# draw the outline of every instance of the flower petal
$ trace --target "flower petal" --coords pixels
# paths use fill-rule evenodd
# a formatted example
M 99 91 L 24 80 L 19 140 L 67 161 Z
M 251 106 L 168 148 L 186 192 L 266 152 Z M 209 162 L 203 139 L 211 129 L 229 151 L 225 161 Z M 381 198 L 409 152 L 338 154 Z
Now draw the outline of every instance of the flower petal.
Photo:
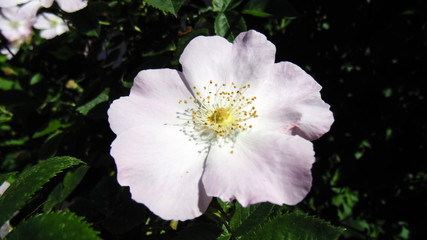
M 25 3 L 31 0 L 0 0 L 0 7 L 3 8 L 7 8 L 19 5 L 20 4 Z
M 295 105 L 292 109 L 301 113 L 301 118 L 298 122 L 296 126 L 292 129 L 292 133 L 300 136 L 308 140 L 314 140 L 320 138 L 324 134 L 329 131 L 331 126 L 334 121 L 333 113 L 329 110 L 330 106 L 321 99 L 320 93 L 316 93 Z
M 117 178 L 119 183 L 123 186 L 129 186 L 132 197 L 135 201 L 145 204 L 152 212 L 166 220 L 185 220 L 194 218 L 201 215 L 207 208 L 211 200 L 206 194 L 201 183 L 201 177 L 206 153 L 199 153 L 196 149 L 194 142 L 190 141 L 176 126 L 166 126 L 146 125 L 144 124 L 129 131 L 124 132 L 117 137 L 112 144 L 111 153 L 115 160 L 118 172 Z
M 217 36 L 199 36 L 190 41 L 184 50 L 179 60 L 182 66 L 183 72 L 191 87 L 196 86 L 199 90 L 211 80 L 219 84 L 224 83 L 231 68 L 232 48 L 232 44 L 224 38 Z
M 307 73 L 295 64 L 288 62 L 275 63 L 270 75 L 271 77 L 265 81 L 258 92 L 256 93 L 257 99 L 255 103 L 260 117 L 257 121 L 264 121 L 268 120 L 269 124 L 254 122 L 254 125 L 278 129 L 279 128 L 285 131 L 292 131 L 293 134 L 297 134 L 309 140 L 313 140 L 318 138 L 328 131 L 334 120 L 332 113 L 329 109 L 329 105 L 325 103 L 320 97 L 320 92 L 321 86 Z
M 276 48 L 264 35 L 254 30 L 250 30 L 239 34 L 234 41 L 233 46 L 232 63 L 233 77 L 230 81 L 234 81 L 238 86 L 244 85 L 248 83 L 256 87 L 266 79 L 270 70 L 273 66 L 275 59 Z
M 82 9 L 86 7 L 88 3 L 88 0 L 56 0 L 56 1 L 61 9 L 66 12 L 71 13 L 71 12 L 75 12 Z
M 311 168 L 314 161 L 314 154 L 311 142 L 308 141 L 298 136 L 294 136 L 272 131 L 268 132 L 260 131 L 256 131 L 240 136 L 236 141 L 232 154 L 227 146 L 213 146 L 208 156 L 202 180 L 208 196 L 215 196 L 219 197 L 224 201 L 230 201 L 236 198 L 243 206 L 266 201 L 276 204 L 284 204 L 293 205 L 301 201 L 310 190 L 312 178 L 311 173 Z
M 239 34 L 232 44 L 224 38 L 217 36 L 209 36 L 211 37 L 200 36 L 193 39 L 184 50 L 180 58 L 180 62 L 183 68 L 183 72 L 191 86 L 195 86 L 199 89 L 208 84 L 210 80 L 221 85 L 224 83 L 229 84 L 233 82 L 238 86 L 249 84 L 256 86 L 266 77 L 266 73 L 273 66 L 275 57 L 275 46 L 262 34 L 251 29 L 250 31 Z
M 139 72 L 136 77 L 129 97 L 123 97 L 113 102 L 108 111 L 109 121 L 111 129 L 118 135 L 123 132 L 131 128 L 136 127 L 142 124 L 150 124 L 162 126 L 166 124 L 181 124 L 183 120 L 179 119 L 177 112 L 183 112 L 187 105 L 183 102 L 179 104 L 179 100 L 189 99 L 190 93 L 185 84 L 182 73 L 171 69 L 158 69 L 156 70 L 146 70 Z
M 43 7 L 47 8 L 51 6 L 53 4 L 53 0 L 43 0 L 41 1 L 37 0 L 33 0 L 21 6 L 18 12 L 19 15 L 23 18 L 29 18 L 36 17 L 38 10 Z

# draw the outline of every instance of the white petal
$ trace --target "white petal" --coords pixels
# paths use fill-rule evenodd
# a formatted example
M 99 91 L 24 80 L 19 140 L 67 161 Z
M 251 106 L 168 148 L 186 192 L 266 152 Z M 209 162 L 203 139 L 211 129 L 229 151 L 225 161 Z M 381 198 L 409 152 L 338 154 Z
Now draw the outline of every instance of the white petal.
M 220 85 L 224 83 L 229 84 L 233 82 L 239 87 L 242 85 L 251 84 L 256 87 L 259 84 L 264 81 L 264 78 L 268 77 L 269 69 L 274 65 L 275 51 L 275 46 L 262 34 L 251 29 L 250 31 L 239 34 L 233 43 L 228 42 L 225 38 L 214 36 L 207 37 L 201 36 L 194 38 L 185 48 L 180 58 L 180 62 L 182 66 L 184 74 L 191 86 L 195 86 L 199 89 L 208 84 L 210 80 Z
M 123 97 L 113 102 L 108 111 L 110 126 L 115 133 L 118 134 L 131 128 L 143 124 L 156 124 L 160 126 L 184 123 L 177 112 L 184 112 L 185 108 L 192 103 L 189 99 L 191 95 L 185 84 L 185 80 L 180 72 L 170 69 L 159 69 L 155 70 L 146 70 L 139 72 L 136 77 L 129 97 Z M 184 99 L 188 100 L 188 104 L 184 104 Z
M 71 13 L 71 12 L 75 12 L 82 9 L 86 7 L 88 3 L 88 0 L 56 0 L 56 1 L 61 9 L 66 12 Z
M 311 76 L 295 64 L 288 62 L 275 63 L 270 78 L 265 81 L 256 94 L 257 99 L 254 103 L 259 113 L 259 118 L 253 121 L 253 126 L 279 130 L 299 135 L 309 140 L 313 140 L 318 138 L 328 131 L 333 121 L 333 117 L 328 105 L 321 100 L 319 91 L 321 87 Z
M 308 141 L 298 136 L 293 136 L 277 132 L 262 132 L 258 131 L 239 136 L 233 149 L 226 146 L 213 146 L 208 156 L 202 180 L 208 196 L 220 197 L 224 201 L 230 201 L 236 198 L 243 206 L 266 201 L 276 204 L 283 204 L 294 205 L 303 199 L 311 188 L 311 168 L 314 161 L 314 154 L 311 142 Z
M 0 7 L 2 8 L 6 8 L 16 6 L 20 4 L 25 3 L 31 0 L 0 0 Z
M 232 44 L 224 38 L 217 36 L 200 36 L 193 39 L 185 48 L 179 60 L 182 66 L 183 72 L 191 87 L 196 85 L 196 89 L 200 89 L 208 84 L 210 80 L 211 80 L 219 84 L 225 83 L 232 67 Z
M 269 77 L 269 73 L 274 65 L 276 49 L 274 45 L 262 34 L 254 30 L 250 30 L 239 34 L 233 42 L 233 53 L 232 66 L 233 80 L 238 86 L 240 85 L 251 84 L 255 89 L 266 80 L 265 79 Z
M 211 199 L 207 196 L 201 183 L 201 177 L 203 169 L 204 160 L 207 155 L 198 152 L 193 142 L 189 141 L 188 137 L 179 131 L 179 127 L 169 126 L 144 125 L 144 124 L 139 127 L 131 129 L 118 135 L 112 144 L 111 154 L 114 158 L 117 166 L 119 183 L 123 186 L 130 186 L 132 197 L 135 201 L 145 204 L 152 212 L 166 220 L 185 220 L 194 218 L 201 215 L 207 208 Z

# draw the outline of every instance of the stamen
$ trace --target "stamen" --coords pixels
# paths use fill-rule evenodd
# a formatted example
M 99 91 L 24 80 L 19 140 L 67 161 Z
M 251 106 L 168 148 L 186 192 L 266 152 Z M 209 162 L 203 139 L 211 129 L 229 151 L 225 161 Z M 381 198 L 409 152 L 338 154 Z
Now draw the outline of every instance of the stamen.
M 219 84 L 210 79 L 209 85 L 198 88 L 199 91 L 195 91 L 193 96 L 189 96 L 190 101 L 190 104 L 183 115 L 188 116 L 183 126 L 183 132 L 198 143 L 204 143 L 208 146 L 215 144 L 224 145 L 229 142 L 234 143 L 238 134 L 253 129 L 253 126 L 246 123 L 250 119 L 258 117 L 256 109 L 252 104 L 257 99 L 256 96 L 246 97 L 243 95 L 250 86 L 249 84 L 238 87 L 233 81 L 230 86 L 225 83 Z M 185 100 L 180 100 L 177 102 L 187 104 L 189 101 Z M 191 88 L 196 90 L 196 85 Z M 235 152 L 231 149 L 230 154 Z

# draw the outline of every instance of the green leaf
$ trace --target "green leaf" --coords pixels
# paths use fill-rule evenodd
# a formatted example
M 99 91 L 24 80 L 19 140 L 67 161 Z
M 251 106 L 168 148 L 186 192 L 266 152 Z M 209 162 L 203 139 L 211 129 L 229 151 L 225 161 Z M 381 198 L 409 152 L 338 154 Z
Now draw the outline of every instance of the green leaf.
M 4 194 L 0 199 L 0 222 L 4 222 L 11 218 L 14 213 L 24 206 L 27 200 L 31 199 L 32 195 L 38 190 L 47 182 L 58 173 L 65 169 L 83 162 L 76 158 L 65 156 L 60 157 L 55 157 L 41 161 L 36 165 L 22 172 Z
M 87 115 L 89 111 L 97 105 L 103 102 L 108 101 L 109 97 L 108 95 L 110 90 L 111 89 L 107 88 L 96 97 L 90 101 L 83 105 L 77 108 L 77 111 L 84 115 Z
M 68 211 L 66 212 L 53 212 L 34 216 L 22 222 L 15 228 L 12 231 L 7 237 L 8 240 L 12 240 L 29 239 L 30 235 L 32 240 L 73 240 L 77 239 L 92 240 L 98 240 L 102 239 L 97 236 L 98 232 L 91 228 L 91 224 L 86 222 L 84 218 L 76 215 Z
M 218 12 L 225 12 L 225 11 L 233 9 L 239 5 L 240 5 L 243 0 L 214 0 L 212 1 L 213 11 Z
M 145 0 L 146 3 L 160 10 L 165 11 L 171 13 L 176 17 L 179 10 L 185 0 Z
M 230 11 L 228 12 L 222 13 L 222 12 L 218 14 L 215 20 L 214 26 L 215 28 L 215 33 L 220 36 L 227 38 L 229 41 L 233 41 L 238 34 L 242 32 L 247 30 L 246 24 L 243 18 L 238 12 L 234 11 Z
M 252 205 L 246 208 L 242 207 L 239 203 L 236 203 L 236 206 L 234 214 L 230 221 L 230 226 L 232 230 L 233 235 L 240 236 L 251 230 L 256 226 L 264 222 L 265 220 L 270 214 L 274 206 L 269 203 L 264 203 Z
M 303 213 L 294 213 L 289 213 L 275 217 L 261 226 L 256 227 L 254 230 L 246 233 L 242 239 L 249 240 L 272 240 L 295 239 L 302 239 L 331 240 L 335 240 L 346 230 L 343 228 L 333 226 L 329 223 L 323 220 L 309 216 Z
M 228 212 L 230 208 L 231 209 L 234 205 L 233 202 L 224 202 L 219 198 L 217 198 L 217 201 L 220 206 L 224 212 Z
M 69 124 L 62 124 L 59 120 L 55 119 L 54 119 L 50 121 L 46 127 L 39 131 L 35 132 L 32 138 L 36 138 L 44 136 L 53 132 L 54 132 L 60 128 L 65 128 L 71 125 Z
M 15 82 L 10 80 L 5 79 L 0 77 L 0 90 L 4 90 L 6 91 L 12 89 L 15 84 Z
M 48 212 L 57 204 L 62 202 L 68 197 L 81 181 L 85 175 L 89 168 L 87 165 L 83 165 L 76 169 L 75 171 L 71 172 L 67 172 L 62 183 L 59 183 L 52 191 L 45 203 L 43 208 L 44 212 Z
M 250 0 L 245 7 L 242 13 L 252 15 L 258 17 L 268 17 L 272 16 L 283 17 L 296 17 L 298 14 L 292 4 L 287 0 L 265 0 L 261 1 L 257 0 Z
M 24 138 L 17 139 L 13 139 L 7 140 L 5 141 L 0 143 L 0 147 L 9 146 L 19 146 L 24 144 L 30 139 L 27 137 L 22 137 Z

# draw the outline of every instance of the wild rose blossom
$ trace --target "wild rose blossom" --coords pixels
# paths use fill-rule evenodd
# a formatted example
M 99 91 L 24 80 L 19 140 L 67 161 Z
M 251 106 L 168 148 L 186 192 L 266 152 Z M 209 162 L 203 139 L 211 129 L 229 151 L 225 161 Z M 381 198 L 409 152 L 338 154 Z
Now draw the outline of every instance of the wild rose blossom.
M 19 15 L 27 17 L 32 17 L 36 16 L 38 10 L 43 7 L 48 8 L 52 6 L 54 0 L 0 0 L 0 7 L 6 8 L 19 5 Z M 57 3 L 62 10 L 69 13 L 78 11 L 86 7 L 89 1 L 85 0 L 56 0 Z
M 275 46 L 260 33 L 252 30 L 239 34 L 232 44 L 220 36 L 197 37 L 188 44 L 180 58 L 183 71 L 168 69 L 143 70 L 136 76 L 130 95 L 114 101 L 108 111 L 110 126 L 117 136 L 111 146 L 111 154 L 116 161 L 118 182 L 123 186 L 129 186 L 133 200 L 144 204 L 153 212 L 164 219 L 183 220 L 195 218 L 205 212 L 213 196 L 225 201 L 238 200 L 243 207 L 260 202 L 294 205 L 301 201 L 311 188 L 311 168 L 314 161 L 314 153 L 311 141 L 318 138 L 328 131 L 334 119 L 328 105 L 320 97 L 321 86 L 310 76 L 299 67 L 289 62 L 275 63 Z
M 17 14 L 20 8 L 16 6 L 15 7 L 3 8 L 1 10 L 2 14 L 0 14 L 0 30 L 4 37 L 10 42 L 19 41 L 23 41 L 27 38 L 32 34 L 32 26 L 36 18 L 27 18 Z
M 55 37 L 56 36 L 60 35 L 69 30 L 68 26 L 67 25 L 62 18 L 59 17 L 54 14 L 50 13 L 42 13 L 37 16 L 37 20 L 34 24 L 34 28 L 39 29 L 41 30 L 40 35 L 42 37 L 46 39 L 50 39 Z

